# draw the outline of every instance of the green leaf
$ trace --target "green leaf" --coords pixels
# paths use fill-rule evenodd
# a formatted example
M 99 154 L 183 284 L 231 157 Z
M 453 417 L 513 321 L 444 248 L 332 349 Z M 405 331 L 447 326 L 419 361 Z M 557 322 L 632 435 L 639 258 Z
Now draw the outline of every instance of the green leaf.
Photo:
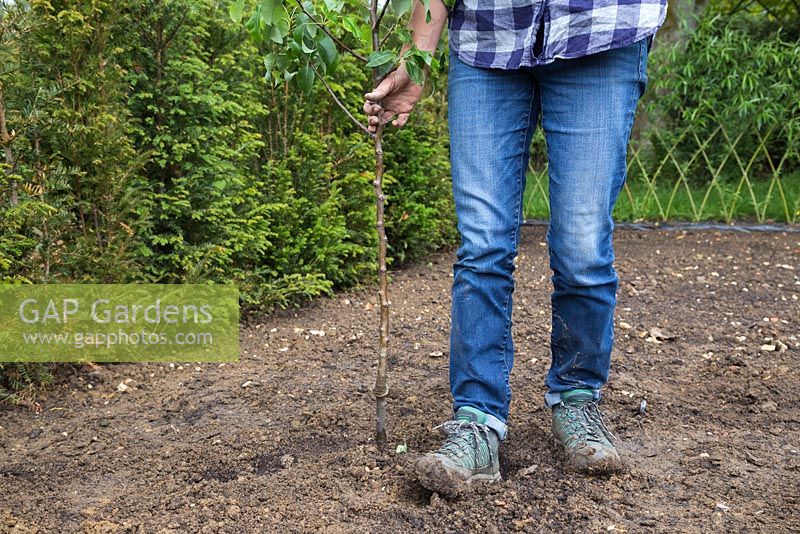
M 311 66 L 306 62 L 300 69 L 298 75 L 297 81 L 299 86 L 306 94 L 310 94 L 313 87 L 314 77 L 315 79 L 315 74 Z
M 277 58 L 277 54 L 273 53 L 268 53 L 264 58 L 264 65 L 266 70 L 265 75 L 265 80 L 270 81 L 272 76 L 272 70 L 276 64 Z
M 280 15 L 280 9 L 284 7 L 281 0 L 262 0 L 261 5 L 261 20 L 268 26 L 269 26 L 275 23 Z
M 377 75 L 379 79 L 383 79 L 387 75 L 396 68 L 394 62 L 389 62 L 377 68 Z
M 358 20 L 356 16 L 351 14 L 346 16 L 342 18 L 342 27 L 350 33 L 355 37 L 360 39 L 360 32 Z
M 401 43 L 408 44 L 412 43 L 412 37 L 410 31 L 404 28 L 400 28 L 396 30 L 398 38 Z
M 360 33 L 359 38 L 363 44 L 367 45 L 372 42 L 372 32 L 370 24 L 364 24 L 360 26 Z
M 332 73 L 336 65 L 336 61 L 338 57 L 338 51 L 334 42 L 327 34 L 323 34 L 321 38 L 318 42 L 319 55 L 325 67 L 325 73 L 328 74 Z
M 257 6 L 255 11 L 246 23 L 246 27 L 251 37 L 254 42 L 258 42 L 261 38 L 261 29 L 259 21 L 261 9 L 261 5 Z
M 375 67 L 380 66 L 393 61 L 394 59 L 394 53 L 390 51 L 386 50 L 380 50 L 374 52 L 370 55 L 366 64 L 366 67 Z
M 387 0 L 391 2 L 389 7 L 397 17 L 401 17 L 411 10 L 413 4 L 413 0 Z
M 293 31 L 292 32 L 293 39 L 298 42 L 301 41 L 305 32 L 299 17 L 295 22 Z
M 284 38 L 288 35 L 290 30 L 288 18 L 288 14 L 284 6 L 281 3 L 280 10 L 281 16 L 274 20 L 274 23 L 270 29 L 269 35 L 269 39 L 278 44 L 283 44 Z
M 240 23 L 242 19 L 245 5 L 245 0 L 237 0 L 229 6 L 229 15 L 232 21 L 236 23 Z
M 422 58 L 422 59 L 427 65 L 431 65 L 431 62 L 434 56 L 430 53 L 432 52 L 419 50 L 417 52 L 418 57 Z
M 304 53 L 309 55 L 314 53 L 316 49 L 315 48 L 311 48 L 306 45 L 305 40 L 301 40 L 301 48 Z
M 411 60 L 406 62 L 406 69 L 413 83 L 420 85 L 424 85 L 424 74 L 421 68 L 414 59 L 416 58 L 410 58 Z
M 302 24 L 305 29 L 305 31 L 310 38 L 315 38 L 317 34 L 317 30 L 318 26 L 308 18 L 305 14 L 301 14 L 297 19 L 302 21 Z
M 343 0 L 323 0 L 328 10 L 335 12 L 340 12 L 344 5 Z

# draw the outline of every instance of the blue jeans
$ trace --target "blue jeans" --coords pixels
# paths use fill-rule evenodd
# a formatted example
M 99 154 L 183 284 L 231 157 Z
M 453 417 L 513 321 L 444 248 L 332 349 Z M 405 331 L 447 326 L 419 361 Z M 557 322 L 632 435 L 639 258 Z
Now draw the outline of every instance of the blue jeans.
M 548 407 L 560 402 L 560 392 L 581 388 L 594 390 L 596 397 L 608 378 L 613 340 L 613 318 L 618 284 L 612 245 L 612 209 L 626 177 L 626 152 L 637 104 L 647 86 L 646 65 L 650 40 L 644 39 L 631 45 L 575 59 L 563 59 L 547 65 L 508 70 L 471 67 L 450 53 L 448 92 L 448 112 L 453 189 L 461 241 L 453 268 L 450 352 L 450 381 L 455 410 L 467 405 L 487 413 L 489 426 L 504 440 L 511 396 L 509 377 L 514 361 L 514 345 L 511 332 L 514 260 L 518 249 L 526 174 L 532 136 L 540 114 L 547 143 L 551 216 L 547 238 L 553 287 L 552 306 L 551 366 L 546 378 Z

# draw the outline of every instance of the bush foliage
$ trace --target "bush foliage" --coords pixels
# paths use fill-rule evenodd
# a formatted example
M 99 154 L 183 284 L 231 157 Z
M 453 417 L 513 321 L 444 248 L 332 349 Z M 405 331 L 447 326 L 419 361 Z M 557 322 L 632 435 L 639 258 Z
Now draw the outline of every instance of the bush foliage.
M 35 0 L 28 4 L 3 6 L 2 63 L 3 103 L 10 136 L 2 176 L 3 197 L 0 201 L 0 276 L 7 281 L 40 282 L 71 281 L 232 282 L 240 285 L 247 305 L 268 309 L 359 282 L 374 271 L 374 201 L 371 188 L 372 152 L 368 139 L 349 125 L 320 86 L 307 95 L 286 83 L 265 83 L 262 55 L 247 39 L 246 30 L 228 19 L 228 3 L 214 0 L 147 1 L 143 0 L 66 2 Z M 452 240 L 454 224 L 449 194 L 446 130 L 442 106 L 433 105 L 387 141 L 388 228 L 393 261 L 403 262 Z M 343 57 L 332 86 L 355 112 L 361 104 L 353 99 L 369 88 L 368 78 L 358 67 Z
M 719 168 L 723 178 L 737 179 L 742 175 L 736 156 L 746 165 L 754 158 L 749 171 L 753 179 L 770 178 L 773 168 L 783 161 L 781 172 L 788 174 L 800 168 L 800 101 L 797 97 L 800 92 L 800 19 L 790 17 L 783 21 L 767 15 L 762 11 L 757 14 L 746 10 L 738 10 L 719 1 L 701 20 L 686 42 L 655 50 L 653 60 L 653 90 L 649 95 L 648 109 L 657 126 L 649 131 L 657 147 L 677 147 L 675 155 L 679 162 L 689 162 L 702 145 L 705 156 L 694 158 L 696 170 L 688 169 L 687 174 L 700 181 L 709 179 L 708 167 Z M 791 3 L 772 1 L 764 3 L 778 14 L 791 10 Z M 655 160 L 663 160 L 664 154 L 657 153 Z M 760 2 L 750 7 L 759 10 Z
M 319 83 L 310 92 L 297 90 L 288 81 L 268 82 L 264 79 L 264 53 L 252 44 L 242 26 L 229 20 L 229 2 L 213 0 L 89 0 L 83 1 L 37 0 L 0 4 L 0 109 L 4 124 L 0 152 L 0 281 L 11 283 L 87 282 L 238 283 L 245 307 L 269 311 L 372 278 L 376 270 L 375 202 L 372 188 L 374 157 L 371 142 L 332 105 Z M 446 122 L 441 102 L 432 102 L 401 131 L 386 136 L 389 256 L 395 266 L 453 240 L 455 227 L 450 195 Z M 329 84 L 356 114 L 361 107 L 360 95 L 372 87 L 364 71 L 344 56 Z M 0 368 L 0 395 L 7 397 L 48 374 L 44 366 L 7 364 Z

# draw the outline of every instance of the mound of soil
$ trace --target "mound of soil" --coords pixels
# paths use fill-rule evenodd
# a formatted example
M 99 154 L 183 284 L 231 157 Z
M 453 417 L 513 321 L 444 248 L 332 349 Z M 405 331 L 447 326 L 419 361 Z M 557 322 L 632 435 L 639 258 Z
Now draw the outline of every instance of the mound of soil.
M 0 409 L 0 532 L 315 532 L 609 532 L 791 532 L 800 530 L 800 328 L 800 239 L 797 234 L 692 233 L 619 231 L 615 240 L 621 281 L 612 376 L 603 398 L 609 425 L 620 439 L 629 470 L 608 478 L 590 478 L 563 471 L 549 436 L 549 414 L 543 406 L 543 380 L 549 361 L 550 282 L 543 228 L 526 228 L 518 262 L 514 322 L 517 357 L 512 376 L 513 399 L 509 437 L 501 449 L 502 481 L 453 502 L 426 491 L 407 476 L 409 454 L 435 448 L 442 437 L 432 428 L 450 416 L 447 358 L 452 249 L 391 275 L 390 445 L 382 452 L 373 445 L 373 385 L 378 323 L 375 288 L 353 291 L 253 322 L 242 327 L 239 364 L 120 364 L 81 368 L 40 398 L 41 412 L 6 406 Z

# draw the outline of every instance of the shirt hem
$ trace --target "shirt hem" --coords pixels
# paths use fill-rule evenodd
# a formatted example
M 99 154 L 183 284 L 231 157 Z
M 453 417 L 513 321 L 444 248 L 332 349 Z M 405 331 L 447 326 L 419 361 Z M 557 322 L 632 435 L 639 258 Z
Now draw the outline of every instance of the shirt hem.
M 664 23 L 666 16 L 666 8 L 661 15 L 659 21 L 656 26 L 640 35 L 633 38 L 600 46 L 570 54 L 557 54 L 552 57 L 543 59 L 538 61 L 521 61 L 518 65 L 514 66 L 503 65 L 494 63 L 488 63 L 476 61 L 463 54 L 458 48 L 454 47 L 449 39 L 449 46 L 455 54 L 457 58 L 468 65 L 479 68 L 486 68 L 498 70 L 516 70 L 522 68 L 529 68 L 546 65 L 551 63 L 558 59 L 575 59 L 606 51 L 612 50 L 629 45 L 656 34 Z

